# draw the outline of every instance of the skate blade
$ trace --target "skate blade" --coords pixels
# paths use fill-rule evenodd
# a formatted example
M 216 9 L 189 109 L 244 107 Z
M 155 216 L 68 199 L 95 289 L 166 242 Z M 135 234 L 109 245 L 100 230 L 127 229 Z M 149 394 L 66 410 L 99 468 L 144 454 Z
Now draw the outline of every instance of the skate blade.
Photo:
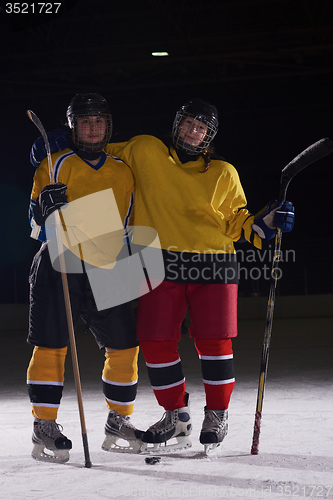
M 167 443 L 143 443 L 141 450 L 142 453 L 154 453 L 156 452 L 164 454 L 172 452 L 178 450 L 182 450 L 187 449 L 192 447 L 192 444 L 190 440 L 189 436 L 182 436 L 180 437 L 175 437 L 176 442 L 170 443 L 172 440 L 169 440 L 169 445 L 167 441 Z
M 69 450 L 50 450 L 53 454 L 46 453 L 44 445 L 34 444 L 31 456 L 37 461 L 41 461 L 51 463 L 66 463 L 69 459 Z
M 104 451 L 113 452 L 140 453 L 141 451 L 142 441 L 138 440 L 128 440 L 122 439 L 116 436 L 107 434 L 102 445 L 102 448 Z
M 213 456 L 217 454 L 222 450 L 221 443 L 210 443 L 204 445 L 204 454 L 207 456 Z

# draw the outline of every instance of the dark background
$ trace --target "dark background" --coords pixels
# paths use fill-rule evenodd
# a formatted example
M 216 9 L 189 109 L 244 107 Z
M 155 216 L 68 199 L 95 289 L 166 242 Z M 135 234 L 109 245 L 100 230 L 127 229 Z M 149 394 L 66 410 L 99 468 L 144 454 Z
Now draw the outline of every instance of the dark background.
M 219 108 L 220 128 L 215 143 L 217 152 L 238 169 L 248 200 L 248 207 L 254 213 L 278 194 L 281 170 L 289 161 L 312 143 L 324 137 L 333 138 L 333 77 L 333 3 L 329 0 L 214 0 L 143 0 L 134 2 L 126 0 L 62 1 L 58 14 L 38 14 L 39 4 L 34 2 L 35 14 L 31 13 L 33 1 L 28 3 L 30 14 L 7 14 L 9 2 L 0 2 L 0 102 L 1 177 L 0 186 L 2 233 L 0 255 L 1 290 L 0 303 L 26 302 L 28 298 L 28 272 L 32 257 L 39 244 L 31 239 L 27 213 L 34 169 L 29 162 L 30 147 L 40 133 L 27 117 L 26 110 L 31 109 L 38 115 L 47 131 L 57 128 L 64 122 L 67 105 L 75 93 L 89 91 L 102 93 L 110 103 L 114 124 L 113 140 L 124 140 L 138 133 L 169 133 L 176 109 L 190 98 L 199 97 L 215 104 Z M 283 237 L 283 250 L 295 249 L 295 261 L 282 263 L 283 278 L 279 283 L 279 293 L 287 295 L 333 293 L 332 264 L 333 243 L 331 211 L 333 154 L 300 172 L 290 185 L 287 196 L 296 205 L 296 223 L 293 232 Z M 239 286 L 242 295 L 266 294 L 267 280 L 245 280 Z M 170 57 L 153 57 L 151 53 L 158 50 L 168 51 Z

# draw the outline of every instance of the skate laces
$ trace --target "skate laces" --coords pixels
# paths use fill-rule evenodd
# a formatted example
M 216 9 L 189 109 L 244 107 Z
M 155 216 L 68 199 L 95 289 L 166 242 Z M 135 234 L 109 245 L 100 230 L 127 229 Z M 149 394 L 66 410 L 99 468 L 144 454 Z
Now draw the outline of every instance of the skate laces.
M 59 424 L 54 421 L 43 420 L 39 420 L 38 423 L 38 430 L 39 430 L 45 435 L 50 438 L 55 439 L 61 436 L 63 436 L 61 431 L 63 430 L 63 427 Z
M 131 429 L 136 430 L 135 426 L 134 426 L 130 420 L 130 416 L 124 416 L 115 411 L 111 411 L 111 413 L 110 414 L 112 419 L 114 419 L 119 427 L 119 431 L 122 427 L 126 427 Z
M 151 425 L 150 430 L 154 430 L 158 432 L 166 432 L 168 429 L 173 427 L 177 420 L 178 410 L 167 410 L 164 414 L 161 419 L 152 426 Z
M 228 415 L 226 410 L 217 410 L 217 411 L 205 409 L 205 417 L 202 428 L 202 432 L 210 431 L 214 430 L 219 431 L 217 430 L 222 429 L 225 427 L 227 419 L 227 415 Z

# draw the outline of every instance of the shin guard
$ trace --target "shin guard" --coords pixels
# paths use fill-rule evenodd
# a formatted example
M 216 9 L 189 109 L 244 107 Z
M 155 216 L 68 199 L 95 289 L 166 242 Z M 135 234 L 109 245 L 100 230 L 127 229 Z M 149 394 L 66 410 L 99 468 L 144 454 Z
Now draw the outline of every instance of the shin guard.
M 125 416 L 133 413 L 135 398 L 136 398 L 138 378 L 138 359 L 139 347 L 135 347 L 128 349 L 116 350 L 112 352 L 106 352 L 104 367 L 102 375 L 103 385 L 103 391 L 107 404 L 108 409 L 117 411 L 121 415 Z
M 217 410 L 227 410 L 232 392 L 235 384 L 233 358 L 232 341 L 229 339 L 196 339 L 195 344 L 200 360 L 203 379 L 206 396 L 206 405 L 208 409 Z
M 62 394 L 64 382 L 64 368 L 67 351 L 67 347 L 59 349 L 45 348 L 36 346 L 33 351 L 32 357 L 27 372 L 27 381 L 29 397 L 32 404 L 32 413 L 34 417 L 44 420 L 56 420 Z
M 185 379 L 182 369 L 181 360 L 178 353 L 178 346 L 177 341 L 141 341 L 140 345 L 145 359 L 151 384 L 158 403 L 166 410 L 172 411 L 185 406 Z

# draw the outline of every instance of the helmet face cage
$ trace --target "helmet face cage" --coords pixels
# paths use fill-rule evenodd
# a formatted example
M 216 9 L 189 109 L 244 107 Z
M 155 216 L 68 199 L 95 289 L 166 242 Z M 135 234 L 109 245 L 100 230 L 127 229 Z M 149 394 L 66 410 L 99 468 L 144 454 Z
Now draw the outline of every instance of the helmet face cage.
M 216 108 L 203 101 L 195 100 L 185 104 L 176 114 L 173 124 L 172 132 L 173 144 L 175 148 L 183 151 L 190 155 L 197 155 L 205 152 L 214 138 L 218 130 L 218 121 Z M 184 122 L 189 119 L 192 121 L 196 119 L 197 125 L 197 131 L 195 132 L 189 130 L 181 139 L 180 135 Z M 197 145 L 193 144 L 195 139 L 195 135 L 199 133 L 198 129 L 201 125 L 205 126 L 207 130 L 201 142 Z M 191 131 L 191 137 L 194 138 L 191 145 L 191 139 L 188 141 L 185 140 Z
M 76 147 L 81 151 L 94 152 L 101 152 L 103 149 L 110 141 L 112 133 L 112 117 L 106 100 L 98 94 L 77 94 L 72 100 L 68 107 L 66 114 L 69 126 L 72 131 L 72 139 Z M 78 124 L 79 120 L 87 120 L 88 125 L 92 117 L 104 118 L 105 122 L 105 132 L 103 137 L 100 141 L 94 142 L 89 142 L 84 140 L 79 132 L 79 128 Z M 95 124 L 94 127 L 98 130 L 98 120 L 95 120 Z

